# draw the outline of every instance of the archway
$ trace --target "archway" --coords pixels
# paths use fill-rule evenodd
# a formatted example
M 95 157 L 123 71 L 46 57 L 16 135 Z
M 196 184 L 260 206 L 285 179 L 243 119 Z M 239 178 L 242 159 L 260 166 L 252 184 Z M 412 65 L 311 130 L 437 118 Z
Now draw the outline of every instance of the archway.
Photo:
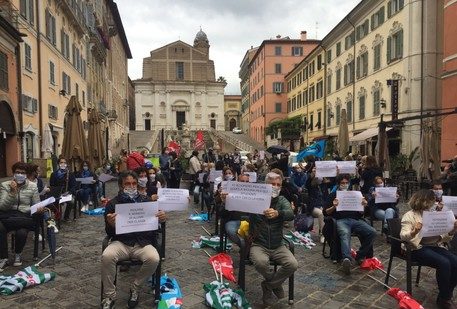
M 10 161 L 10 163 L 17 159 L 7 158 L 7 149 L 10 149 L 9 153 L 14 152 L 14 147 L 9 143 L 13 141 L 16 134 L 16 128 L 14 115 L 10 106 L 6 101 L 1 101 L 0 104 L 0 177 L 4 177 L 7 176 L 7 161 Z
M 235 119 L 233 118 L 231 118 L 229 122 L 229 131 L 232 131 L 237 125 L 237 123 Z

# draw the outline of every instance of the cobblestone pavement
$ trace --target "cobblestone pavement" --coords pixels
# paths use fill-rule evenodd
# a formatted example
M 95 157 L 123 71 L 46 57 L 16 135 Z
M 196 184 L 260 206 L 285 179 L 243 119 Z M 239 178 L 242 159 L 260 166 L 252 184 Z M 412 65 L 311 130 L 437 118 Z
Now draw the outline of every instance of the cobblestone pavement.
M 55 271 L 57 275 L 54 281 L 25 290 L 21 293 L 8 296 L 0 296 L 0 308 L 98 308 L 100 300 L 100 266 L 101 242 L 105 235 L 103 218 L 83 215 L 74 222 L 64 223 L 58 237 L 58 246 L 64 246 L 59 253 L 54 267 L 44 262 L 42 271 Z M 296 247 L 295 252 L 299 265 L 295 278 L 295 304 L 289 308 L 396 308 L 396 300 L 385 294 L 385 289 L 378 283 L 366 276 L 369 272 L 354 268 L 350 276 L 344 276 L 338 265 L 334 265 L 331 261 L 322 257 L 322 246 L 319 244 L 311 250 L 301 247 Z M 201 249 L 191 249 L 191 241 L 204 233 L 201 225 L 214 232 L 214 222 L 194 222 L 187 219 L 189 213 L 170 213 L 168 217 L 167 232 L 166 259 L 161 270 L 178 279 L 184 295 L 184 308 L 205 308 L 202 284 L 214 280 L 214 274 L 207 261 L 207 257 Z M 425 308 L 435 308 L 434 302 L 437 292 L 434 269 L 423 268 L 419 287 L 413 287 L 414 297 L 422 303 Z M 254 308 L 262 308 L 260 283 L 261 279 L 252 266 L 247 266 L 246 274 L 247 297 Z M 129 285 L 136 268 L 132 268 L 128 273 L 120 273 L 118 280 L 118 300 L 115 308 L 125 308 Z M 406 275 L 404 263 L 395 259 L 392 273 L 399 281 L 391 280 L 390 285 L 406 289 L 405 279 Z M 375 245 L 375 255 L 387 266 L 389 248 L 379 232 Z M 139 308 L 153 308 L 154 304 L 152 290 L 145 285 L 141 294 Z M 24 266 L 33 264 L 32 257 L 33 243 L 31 237 L 23 254 Z M 116 189 L 116 183 L 112 182 L 107 185 L 108 196 L 114 196 Z M 238 263 L 238 251 L 235 247 L 230 254 L 233 258 L 236 272 Z M 272 308 L 288 308 L 287 300 L 276 303 Z M 371 271 L 372 275 L 384 281 L 384 274 L 380 271 Z M 19 268 L 9 267 L 3 273 L 14 274 Z M 41 257 L 46 256 L 46 252 L 40 252 Z M 378 221 L 375 228 L 380 228 Z

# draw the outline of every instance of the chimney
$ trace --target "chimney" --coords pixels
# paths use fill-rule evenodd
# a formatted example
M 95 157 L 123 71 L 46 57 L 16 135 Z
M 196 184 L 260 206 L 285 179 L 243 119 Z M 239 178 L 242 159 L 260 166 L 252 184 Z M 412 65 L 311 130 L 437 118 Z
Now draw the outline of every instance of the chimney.
M 278 34 L 276 37 L 276 39 L 280 39 L 281 37 L 282 36 Z
M 300 35 L 300 39 L 303 41 L 306 41 L 307 39 L 307 31 L 301 31 Z

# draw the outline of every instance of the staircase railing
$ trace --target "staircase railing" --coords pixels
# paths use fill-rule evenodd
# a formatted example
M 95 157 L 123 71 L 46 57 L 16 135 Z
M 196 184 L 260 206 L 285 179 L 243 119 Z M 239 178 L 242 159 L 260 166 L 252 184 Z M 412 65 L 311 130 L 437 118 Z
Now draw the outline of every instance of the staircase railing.
M 253 152 L 254 151 L 254 147 L 229 135 L 222 131 L 218 131 L 212 128 L 208 131 L 212 134 L 237 148 L 238 149 L 245 151 Z

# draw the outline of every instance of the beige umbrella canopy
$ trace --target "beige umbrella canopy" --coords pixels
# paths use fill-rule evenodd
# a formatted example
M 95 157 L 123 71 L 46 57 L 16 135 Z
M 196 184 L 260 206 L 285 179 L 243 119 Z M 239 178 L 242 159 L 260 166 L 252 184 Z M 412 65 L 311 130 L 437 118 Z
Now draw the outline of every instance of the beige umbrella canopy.
M 77 160 L 86 160 L 89 158 L 89 154 L 87 142 L 84 131 L 81 116 L 82 107 L 78 101 L 75 96 L 71 96 L 70 100 L 65 110 L 65 124 L 63 142 L 62 154 L 66 159 L 71 160 L 75 165 Z
M 89 154 L 89 160 L 93 169 L 102 166 L 105 156 L 105 152 L 100 121 L 99 113 L 96 109 L 92 109 L 90 113 L 88 121 L 89 121 L 89 132 L 88 136 Z
M 384 171 L 389 171 L 390 173 L 390 160 L 388 146 L 387 130 L 383 129 L 385 130 L 379 130 L 377 143 L 375 149 L 375 156 L 377 159 L 379 165 L 382 169 Z
M 349 134 L 348 129 L 347 116 L 346 109 L 342 109 L 339 129 L 338 136 L 338 151 L 340 156 L 344 158 L 347 154 L 349 149 Z

